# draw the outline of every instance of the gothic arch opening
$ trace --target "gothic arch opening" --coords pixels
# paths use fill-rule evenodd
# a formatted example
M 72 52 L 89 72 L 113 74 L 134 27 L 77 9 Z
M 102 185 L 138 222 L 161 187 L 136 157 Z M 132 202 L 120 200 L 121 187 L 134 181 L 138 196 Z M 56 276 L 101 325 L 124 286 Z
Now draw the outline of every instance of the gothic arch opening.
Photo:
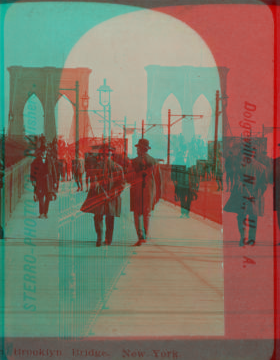
M 192 150 L 193 161 L 195 162 L 198 160 L 206 160 L 208 156 L 208 141 L 213 140 L 212 137 L 213 118 L 212 109 L 210 103 L 203 93 L 196 100 L 193 106 L 193 115 L 202 115 L 203 117 L 194 119 L 194 123 L 195 135 L 193 139 L 193 152 Z
M 25 135 L 39 135 L 43 133 L 44 133 L 44 112 L 43 107 L 40 100 L 39 99 L 36 94 L 32 94 L 28 99 L 25 104 L 23 112 L 23 116 L 24 130 Z
M 212 116 L 212 109 L 210 103 L 203 93 L 196 100 L 193 106 L 193 114 L 196 115 L 200 115 L 204 116 L 200 119 L 201 118 L 194 119 L 195 136 L 198 138 L 201 138 L 204 142 L 208 142 L 208 140 L 214 140 L 209 138 L 210 135 L 209 130 L 210 132 L 210 127 Z
M 165 100 L 162 107 L 161 114 L 162 125 L 166 125 L 168 124 L 168 111 L 170 108 L 172 116 L 173 115 L 180 115 L 182 114 L 182 110 L 179 102 L 175 95 L 172 92 Z M 173 126 L 172 126 L 171 130 L 171 134 L 174 135 L 178 135 L 182 133 L 182 122 L 180 121 Z M 167 136 L 168 132 L 167 126 L 164 126 L 163 129 L 163 134 Z M 176 117 L 174 117 L 171 121 L 171 123 L 175 121 L 176 121 Z
M 74 110 L 72 105 L 69 100 L 66 96 L 61 96 L 58 100 L 55 107 L 55 118 L 56 130 L 59 137 L 65 139 L 63 140 L 68 141 L 70 134 L 70 130 L 71 126 L 74 116 Z

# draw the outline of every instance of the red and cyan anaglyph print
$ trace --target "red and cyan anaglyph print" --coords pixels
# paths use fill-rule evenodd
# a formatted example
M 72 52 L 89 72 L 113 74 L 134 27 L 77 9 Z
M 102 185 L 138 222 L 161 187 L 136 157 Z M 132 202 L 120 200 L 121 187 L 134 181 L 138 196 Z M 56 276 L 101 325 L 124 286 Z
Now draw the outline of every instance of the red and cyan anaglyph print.
M 276 335 L 279 331 L 278 311 L 277 260 L 280 246 L 279 153 L 280 134 L 277 119 L 277 62 L 278 6 L 259 1 L 234 3 L 182 0 L 177 2 L 136 0 L 129 2 L 86 2 L 72 1 L 6 2 L 1 4 L 2 93 L 1 104 L 1 265 L 3 285 L 1 289 L 2 327 L 1 357 L 34 359 L 43 357 L 72 358 L 102 357 L 109 359 L 135 358 L 188 359 L 278 359 Z

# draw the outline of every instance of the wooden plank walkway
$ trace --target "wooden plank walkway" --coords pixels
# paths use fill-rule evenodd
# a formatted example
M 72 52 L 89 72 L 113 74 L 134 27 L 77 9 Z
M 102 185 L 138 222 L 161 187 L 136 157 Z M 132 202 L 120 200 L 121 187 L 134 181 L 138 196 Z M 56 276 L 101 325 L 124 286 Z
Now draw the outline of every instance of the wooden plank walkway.
M 93 336 L 180 336 L 205 335 L 224 335 L 223 267 L 222 269 L 223 253 L 220 227 L 208 221 L 208 225 L 196 217 L 192 215 L 190 219 L 179 219 L 180 213 L 178 208 L 162 201 L 153 214 L 151 228 L 151 241 L 144 245 L 136 248 L 129 264 L 113 290 L 106 304 L 95 321 L 91 325 L 88 335 Z
M 93 294 L 96 302 L 85 305 L 81 301 L 74 314 L 63 306 L 61 285 L 59 281 L 62 249 L 59 241 L 61 209 L 58 201 L 50 203 L 49 220 L 37 219 L 38 203 L 32 203 L 32 193 L 25 193 L 9 222 L 6 230 L 5 255 L 5 336 L 62 336 L 61 319 L 69 317 L 68 325 L 73 318 L 77 318 L 75 334 L 81 336 L 105 336 L 218 335 L 223 335 L 224 330 L 223 271 L 222 265 L 223 255 L 221 232 L 221 226 L 190 213 L 190 219 L 180 219 L 180 209 L 162 200 L 151 217 L 151 241 L 140 247 L 131 247 L 137 241 L 132 215 L 129 211 L 129 191 L 123 194 L 123 215 L 116 222 L 113 246 L 96 248 L 92 217 L 83 213 L 83 230 L 80 235 L 79 228 L 75 233 L 76 247 L 73 254 L 78 259 L 79 269 L 86 269 L 80 278 L 84 279 L 84 284 L 79 284 L 79 289 L 84 289 L 85 295 Z M 69 184 L 62 185 L 60 196 L 65 190 L 74 196 L 76 188 L 68 189 Z M 90 269 L 100 263 L 99 273 Z M 86 197 L 86 192 L 79 194 L 81 202 Z M 87 269 L 80 266 L 85 263 L 89 264 Z M 85 327 L 85 318 L 89 323 Z M 69 334 L 73 330 L 67 329 Z

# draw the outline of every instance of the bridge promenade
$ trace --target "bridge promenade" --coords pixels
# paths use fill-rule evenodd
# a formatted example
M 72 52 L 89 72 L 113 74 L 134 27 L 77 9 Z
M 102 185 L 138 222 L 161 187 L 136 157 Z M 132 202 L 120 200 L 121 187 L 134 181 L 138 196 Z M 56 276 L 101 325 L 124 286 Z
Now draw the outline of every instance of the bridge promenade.
M 141 247 L 132 246 L 137 240 L 133 220 L 133 215 L 129 210 L 129 187 L 125 189 L 122 195 L 122 216 L 116 219 L 112 246 L 95 247 L 96 236 L 94 231 L 92 215 L 78 211 L 86 197 L 86 192 L 76 192 L 75 182 L 61 182 L 57 200 L 50 203 L 49 218 L 45 219 L 38 219 L 38 203 L 34 203 L 30 184 L 27 180 L 24 192 L 7 223 L 6 229 L 5 248 L 5 336 L 81 337 L 86 336 L 157 336 L 224 335 L 224 313 L 223 250 L 221 225 L 190 212 L 190 218 L 180 218 L 180 208 L 162 199 L 151 216 L 151 239 Z

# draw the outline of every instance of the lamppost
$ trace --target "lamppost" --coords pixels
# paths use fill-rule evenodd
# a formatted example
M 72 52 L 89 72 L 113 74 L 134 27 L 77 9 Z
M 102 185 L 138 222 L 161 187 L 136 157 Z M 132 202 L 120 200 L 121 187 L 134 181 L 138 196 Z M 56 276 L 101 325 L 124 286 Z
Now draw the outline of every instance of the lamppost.
M 103 115 L 99 114 L 102 110 L 96 110 L 88 109 L 89 99 L 88 94 L 85 92 L 81 99 L 82 103 L 83 110 L 80 110 L 80 112 L 92 112 L 101 117 L 103 121 L 104 125 L 103 130 L 103 141 L 105 141 L 106 133 L 106 122 L 108 121 L 109 125 L 109 145 L 111 142 L 111 136 L 112 132 L 111 130 L 112 122 L 123 129 L 124 153 L 123 151 L 124 163 L 126 156 L 126 134 L 127 124 L 126 115 L 123 120 L 111 120 L 111 111 L 110 94 L 113 90 L 106 83 L 106 79 L 104 79 L 104 83 L 96 90 L 99 91 L 99 103 L 103 108 Z M 106 114 L 108 110 L 108 120 Z
M 109 135 L 108 133 L 109 139 L 109 145 L 111 141 L 111 109 L 110 98 L 110 94 L 113 90 L 106 84 L 106 79 L 104 79 L 104 81 L 103 85 L 101 85 L 97 91 L 99 91 L 99 104 L 103 107 L 104 115 L 104 131 L 103 129 L 104 136 L 104 140 L 106 136 L 106 122 L 107 118 L 106 117 L 106 111 L 108 106 L 108 111 L 109 131 Z
M 103 108 L 103 110 L 98 110 L 88 109 L 89 99 L 88 94 L 85 92 L 81 99 L 82 101 L 83 110 L 78 110 L 81 112 L 92 112 L 99 116 L 102 120 L 104 125 L 103 128 L 103 141 L 105 141 L 106 133 L 106 122 L 108 121 L 109 123 L 109 136 L 111 136 L 111 109 L 110 98 L 110 94 L 113 90 L 106 83 L 106 79 L 104 79 L 104 81 L 103 85 L 101 85 L 97 91 L 99 91 L 99 103 Z M 106 114 L 108 110 L 108 120 Z M 101 112 L 103 112 L 103 115 L 101 115 Z

